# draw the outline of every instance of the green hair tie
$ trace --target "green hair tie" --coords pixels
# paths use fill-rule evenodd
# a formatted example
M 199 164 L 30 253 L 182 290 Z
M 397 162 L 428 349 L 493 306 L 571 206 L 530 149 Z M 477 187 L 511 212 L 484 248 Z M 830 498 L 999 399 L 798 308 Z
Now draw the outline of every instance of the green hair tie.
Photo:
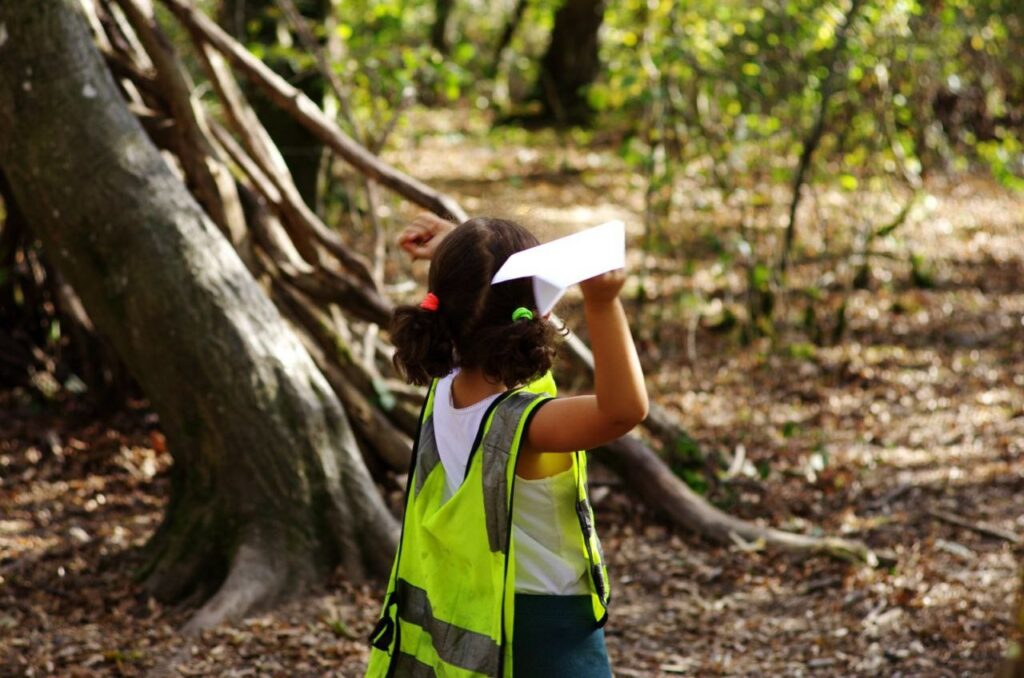
M 514 322 L 522 320 L 533 320 L 534 316 L 533 312 L 528 309 L 524 307 L 517 307 L 512 314 L 512 318 Z

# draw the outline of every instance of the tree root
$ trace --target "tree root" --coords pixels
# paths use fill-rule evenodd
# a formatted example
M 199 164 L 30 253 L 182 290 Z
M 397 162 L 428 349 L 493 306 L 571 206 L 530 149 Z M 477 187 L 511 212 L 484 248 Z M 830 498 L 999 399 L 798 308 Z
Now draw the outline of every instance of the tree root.
M 893 558 L 875 553 L 863 542 L 833 537 L 815 537 L 787 532 L 757 525 L 722 512 L 693 491 L 673 473 L 666 464 L 635 436 L 627 435 L 602 448 L 606 451 L 597 458 L 610 467 L 629 485 L 634 494 L 671 519 L 673 523 L 692 530 L 703 537 L 722 543 L 736 543 L 749 548 L 751 544 L 800 553 L 819 554 L 876 567 L 894 563 Z
M 256 610 L 268 608 L 315 577 L 311 567 L 307 573 L 297 572 L 295 559 L 290 559 L 284 550 L 272 548 L 272 542 L 259 538 L 254 538 L 242 543 L 235 553 L 227 577 L 215 594 L 201 606 L 181 630 L 185 636 L 195 635 L 201 631 L 226 622 L 235 621 Z

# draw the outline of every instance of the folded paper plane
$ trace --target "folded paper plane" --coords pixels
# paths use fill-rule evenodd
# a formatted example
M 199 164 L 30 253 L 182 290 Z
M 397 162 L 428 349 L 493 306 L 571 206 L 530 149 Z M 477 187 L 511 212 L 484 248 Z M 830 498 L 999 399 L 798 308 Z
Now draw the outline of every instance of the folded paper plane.
M 533 277 L 533 288 L 537 307 L 542 315 L 549 313 L 567 289 L 572 285 L 612 270 L 623 268 L 625 264 L 625 227 L 622 221 L 615 220 L 588 229 L 517 253 L 508 258 L 492 279 L 492 284 L 525 277 Z

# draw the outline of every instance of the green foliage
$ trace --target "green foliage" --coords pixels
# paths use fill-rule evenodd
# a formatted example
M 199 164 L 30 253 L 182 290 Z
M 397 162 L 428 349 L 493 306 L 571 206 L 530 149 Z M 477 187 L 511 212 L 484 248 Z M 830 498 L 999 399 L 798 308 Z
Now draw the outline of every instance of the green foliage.
M 646 182 L 644 248 L 654 256 L 681 244 L 666 224 L 727 213 L 739 236 L 724 235 L 721 223 L 699 225 L 691 235 L 716 258 L 716 268 L 739 273 L 739 303 L 728 306 L 710 325 L 726 330 L 741 324 L 743 338 L 776 337 L 776 316 L 787 309 L 787 281 L 777 264 L 782 246 L 777 227 L 786 220 L 802 151 L 814 149 L 802 186 L 804 197 L 826 189 L 853 203 L 866 193 L 918 194 L 926 174 L 986 170 L 1007 187 L 1024 191 L 1024 7 L 1019 0 L 700 0 L 623 0 L 606 4 L 601 40 L 602 76 L 588 91 L 589 104 L 602 113 L 600 130 L 571 131 L 576 144 L 615 142 L 621 159 Z M 450 48 L 444 55 L 431 46 L 435 1 L 357 0 L 324 4 L 332 14 L 314 27 L 349 95 L 353 116 L 371 139 L 388 123 L 399 102 L 413 92 L 428 105 L 505 111 L 529 94 L 561 0 L 530 1 L 503 54 L 495 52 L 517 3 L 454 3 L 449 26 Z M 274 0 L 265 0 L 263 13 L 248 23 L 249 47 L 261 56 L 286 65 L 295 76 L 315 70 L 315 63 L 290 32 Z M 888 222 L 861 230 L 846 243 L 855 262 L 841 284 L 846 290 L 868 288 L 872 282 L 871 245 L 898 235 L 912 202 Z M 797 292 L 796 320 L 812 343 L 822 344 L 846 327 L 846 307 L 821 309 L 824 299 Z M 906 250 L 914 286 L 935 284 L 928 264 Z M 801 238 L 820 224 L 804 217 L 793 247 L 794 260 L 808 253 Z M 531 143 L 525 131 L 507 125 L 492 133 L 511 143 Z M 696 183 L 706 195 L 698 204 L 685 190 Z M 315 15 L 316 0 L 295 0 L 305 13 Z M 822 111 L 820 140 L 814 133 Z
M 1019 0 L 863 0 L 852 22 L 842 54 L 836 54 L 837 38 L 850 10 L 852 0 L 776 0 L 759 4 L 738 0 L 625 0 L 607 4 L 601 47 L 605 73 L 588 94 L 590 103 L 626 128 L 622 157 L 649 176 L 653 203 L 667 218 L 680 204 L 677 179 L 683 175 L 720 188 L 725 204 L 767 207 L 772 203 L 761 183 L 788 183 L 821 99 L 823 81 L 832 69 L 837 75 L 820 149 L 810 182 L 827 180 L 848 191 L 857 191 L 871 175 L 901 181 L 930 169 L 986 167 L 1005 185 L 1024 189 L 1024 155 L 1019 134 L 1024 117 L 1024 17 Z M 318 38 L 333 45 L 334 68 L 350 90 L 355 116 L 372 126 L 412 88 L 425 100 L 439 104 L 458 102 L 480 107 L 502 106 L 526 94 L 525 83 L 532 83 L 560 0 L 530 1 L 500 64 L 496 62 L 495 45 L 513 14 L 513 0 L 483 6 L 455 2 L 450 21 L 451 50 L 443 56 L 430 45 L 429 35 L 436 14 L 434 1 L 358 0 L 330 5 L 334 13 L 314 27 Z M 288 63 L 295 74 L 312 71 L 314 62 L 289 31 L 274 1 L 246 24 L 250 49 L 265 58 Z M 314 0 L 299 0 L 300 10 L 317 14 Z
M 774 336 L 774 319 L 786 281 L 775 269 L 781 241 L 760 235 L 787 212 L 799 159 L 823 108 L 822 133 L 803 183 L 849 194 L 852 201 L 863 191 L 881 192 L 902 185 L 919 194 L 924 173 L 983 169 L 1009 188 L 1024 189 L 1024 12 L 1018 0 L 870 0 L 780 0 L 760 4 L 733 0 L 629 0 L 608 5 L 603 53 L 607 74 L 590 92 L 590 102 L 627 128 L 621 156 L 648 179 L 647 212 L 666 222 L 689 218 L 698 207 L 688 202 L 681 187 L 687 180 L 718 189 L 717 209 L 737 212 L 744 238 L 729 244 L 731 259 L 746 268 L 747 314 L 743 337 Z M 873 240 L 890 237 L 905 220 L 912 201 L 890 222 L 870 232 L 855 252 L 867 252 Z M 910 255 L 913 285 L 932 286 L 933 274 L 921 259 Z M 823 340 L 813 301 L 808 300 L 803 321 L 815 342 Z M 867 254 L 855 271 L 851 287 L 867 287 L 871 280 Z M 832 335 L 844 331 L 845 304 L 836 315 Z
M 691 489 L 700 494 L 705 494 L 710 488 L 704 467 L 704 455 L 698 443 L 686 433 L 682 433 L 676 440 L 669 454 L 669 466 L 675 475 L 685 482 Z
M 934 275 L 932 270 L 922 255 L 915 253 L 911 253 L 910 257 L 911 269 L 911 282 L 916 287 L 924 289 L 929 289 L 935 287 Z
M 919 175 L 925 163 L 981 162 L 1006 184 L 1019 186 L 1024 169 L 1019 134 L 1024 87 L 1024 62 L 1006 58 L 1024 56 L 1024 15 L 1013 0 L 929 2 L 925 0 L 882 0 L 867 3 L 853 20 L 844 54 L 834 55 L 836 35 L 850 7 L 849 1 L 795 0 L 769 3 L 699 0 L 687 3 L 631 0 L 609 7 L 604 48 L 608 75 L 591 93 L 591 103 L 606 110 L 623 112 L 649 126 L 634 132 L 650 155 L 658 143 L 676 147 L 679 161 L 701 162 L 695 173 L 727 188 L 762 175 L 779 181 L 791 171 L 820 98 L 822 81 L 833 65 L 843 76 L 831 105 L 832 125 L 826 125 L 823 168 L 831 167 L 843 190 L 857 190 L 864 172 Z M 670 122 L 662 129 L 651 119 L 659 110 Z
M 813 344 L 799 342 L 788 345 L 787 351 L 790 357 L 798 360 L 811 361 L 816 357 L 816 348 Z M 784 435 L 788 436 L 784 431 Z

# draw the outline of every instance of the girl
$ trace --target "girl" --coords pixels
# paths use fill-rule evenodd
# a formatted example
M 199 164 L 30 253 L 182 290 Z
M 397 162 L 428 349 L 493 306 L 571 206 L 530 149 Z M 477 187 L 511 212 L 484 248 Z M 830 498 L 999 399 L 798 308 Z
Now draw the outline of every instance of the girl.
M 648 403 L 640 365 L 618 295 L 625 278 L 619 270 L 580 283 L 595 361 L 595 394 L 557 399 L 549 371 L 554 353 L 554 329 L 537 314 L 529 278 L 490 285 L 493 275 L 511 254 L 539 244 L 532 234 L 515 222 L 486 218 L 471 219 L 447 234 L 442 222 L 420 218 L 399 241 L 413 256 L 432 256 L 427 294 L 421 304 L 396 309 L 392 329 L 396 365 L 411 383 L 430 385 L 413 451 L 401 537 L 380 622 L 373 633 L 368 676 L 610 677 L 603 633 L 609 585 L 586 491 L 585 451 L 626 434 L 647 415 Z

